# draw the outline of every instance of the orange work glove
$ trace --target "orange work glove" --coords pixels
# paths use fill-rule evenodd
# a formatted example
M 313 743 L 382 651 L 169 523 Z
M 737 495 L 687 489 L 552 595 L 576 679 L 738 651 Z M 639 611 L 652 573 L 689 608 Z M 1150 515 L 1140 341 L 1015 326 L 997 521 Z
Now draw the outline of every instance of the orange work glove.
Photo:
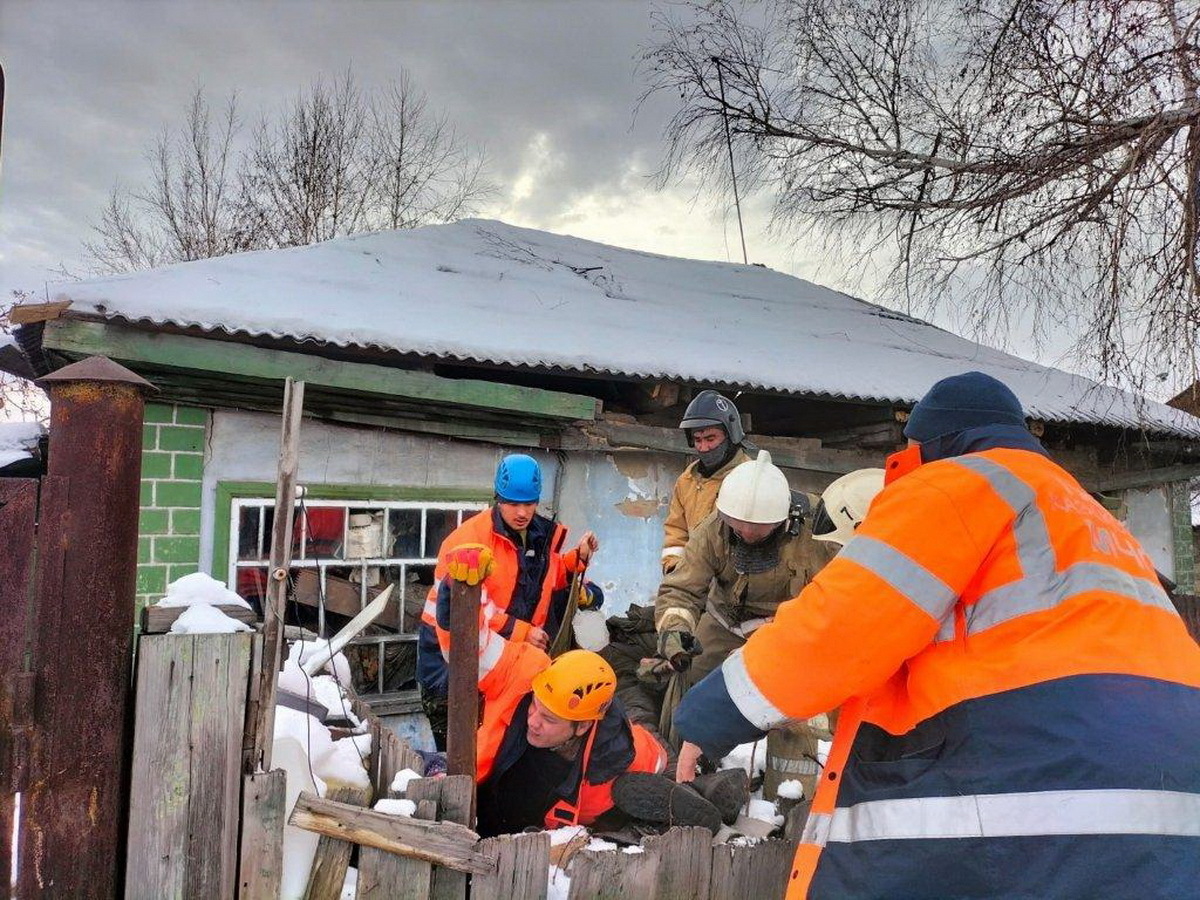
M 449 578 L 471 585 L 476 585 L 483 581 L 491 571 L 494 564 L 492 550 L 481 544 L 465 544 L 451 549 L 446 557 L 447 574 Z

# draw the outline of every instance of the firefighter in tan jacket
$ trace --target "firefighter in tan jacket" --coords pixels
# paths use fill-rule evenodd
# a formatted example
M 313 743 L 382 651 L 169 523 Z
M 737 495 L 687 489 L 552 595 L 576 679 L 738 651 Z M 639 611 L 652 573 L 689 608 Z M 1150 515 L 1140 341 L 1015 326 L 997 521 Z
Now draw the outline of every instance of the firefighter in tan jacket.
M 688 465 L 674 486 L 664 527 L 664 541 L 662 553 L 662 570 L 667 575 L 679 562 L 690 535 L 712 511 L 722 481 L 736 466 L 751 459 L 741 447 L 745 435 L 739 413 L 732 401 L 713 390 L 705 390 L 696 396 L 688 406 L 679 427 L 685 432 L 689 444 L 696 452 L 699 458 Z
M 783 472 L 771 463 L 770 454 L 762 450 L 756 459 L 738 465 L 721 484 L 714 512 L 694 529 L 677 566 L 663 578 L 655 603 L 655 624 L 658 635 L 658 655 L 677 672 L 668 688 L 661 719 L 661 733 L 673 739 L 670 723 L 674 709 L 685 691 L 721 664 L 732 651 L 743 645 L 752 632 L 772 619 L 779 605 L 795 596 L 836 552 L 836 547 L 816 541 L 793 503 L 793 496 Z

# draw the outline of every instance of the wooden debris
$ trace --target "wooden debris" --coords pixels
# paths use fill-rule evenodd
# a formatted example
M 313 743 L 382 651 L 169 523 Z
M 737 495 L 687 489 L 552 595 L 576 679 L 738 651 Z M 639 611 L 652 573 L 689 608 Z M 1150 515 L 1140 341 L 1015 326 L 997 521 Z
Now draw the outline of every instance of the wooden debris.
M 432 886 L 434 868 L 429 862 L 401 856 L 371 847 L 364 847 L 360 850 L 357 898 L 361 900 L 428 900 Z M 436 818 L 437 806 L 432 800 L 421 800 L 412 818 L 431 821 Z
M 444 822 L 452 822 L 468 826 L 472 821 L 471 807 L 474 797 L 474 782 L 468 775 L 452 775 L 440 778 L 423 778 L 410 781 L 406 791 L 406 798 L 420 802 L 433 801 L 437 803 L 440 817 Z M 430 900 L 460 900 L 466 896 L 466 878 L 463 874 L 445 869 L 435 869 Z
M 495 871 L 497 862 L 478 853 L 475 847 L 479 836 L 465 826 L 449 822 L 428 822 L 385 814 L 317 797 L 309 792 L 302 792 L 289 819 L 289 824 L 312 832 L 430 862 L 461 872 L 487 874 Z
M 353 846 L 345 841 L 328 835 L 323 835 L 318 843 L 304 900 L 336 900 L 340 897 Z M 333 801 L 362 808 L 369 801 L 370 793 L 368 789 L 344 786 L 334 789 L 329 798 Z
M 169 632 L 176 619 L 190 607 L 183 606 L 166 606 L 155 605 L 146 607 L 142 611 L 142 634 L 160 634 Z M 259 621 L 255 612 L 249 608 L 231 604 L 221 604 L 214 607 L 227 616 L 250 626 L 256 625 Z

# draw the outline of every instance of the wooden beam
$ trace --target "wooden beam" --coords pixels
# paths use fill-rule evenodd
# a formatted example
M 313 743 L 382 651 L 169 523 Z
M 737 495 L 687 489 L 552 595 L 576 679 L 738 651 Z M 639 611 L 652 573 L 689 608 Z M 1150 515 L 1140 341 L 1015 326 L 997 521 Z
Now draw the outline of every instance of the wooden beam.
M 487 875 L 497 870 L 497 862 L 477 852 L 478 835 L 466 826 L 448 822 L 430 822 L 404 817 L 395 816 L 320 798 L 309 792 L 301 792 L 288 821 L 290 825 L 364 846 L 373 847 L 415 859 L 420 859 L 461 872 Z
M 304 900 L 339 900 L 342 890 L 354 845 L 335 837 L 324 835 L 320 838 L 313 860 Z M 334 789 L 329 799 L 352 806 L 361 808 L 370 802 L 370 789 L 344 785 Z
M 603 452 L 614 450 L 654 450 L 683 454 L 692 453 L 681 430 L 676 429 L 602 420 L 567 429 L 562 449 L 589 449 Z M 861 468 L 882 466 L 886 455 L 881 452 L 863 452 L 825 448 L 816 439 L 749 435 L 748 440 L 771 453 L 773 461 L 780 467 L 832 474 L 845 474 Z
M 132 363 L 150 364 L 175 369 L 215 372 L 274 381 L 290 376 L 317 385 L 356 393 L 408 398 L 425 402 L 492 410 L 558 420 L 592 420 L 599 414 L 601 402 L 591 397 L 470 379 L 449 379 L 423 372 L 362 363 L 350 363 L 292 352 L 264 349 L 236 342 L 145 331 L 122 326 L 61 318 L 47 324 L 42 345 L 60 352 L 85 355 L 100 354 Z
M 153 605 L 142 609 L 142 634 L 160 634 L 169 632 L 176 619 L 190 607 L 183 606 L 165 606 Z M 256 614 L 251 608 L 229 604 L 216 605 L 216 608 L 227 616 L 245 624 L 253 626 L 259 621 Z
M 11 325 L 25 325 L 57 319 L 72 303 L 68 300 L 41 303 L 23 304 L 14 307 L 10 310 L 8 318 Z
M 254 747 L 252 758 L 257 771 L 266 771 L 270 769 L 277 681 L 282 655 L 283 642 L 282 627 L 286 606 L 286 584 L 291 562 L 297 471 L 299 459 L 299 431 L 303 408 L 304 382 L 294 382 L 289 377 L 285 383 L 285 404 L 282 422 L 275 511 L 268 574 L 267 596 L 264 605 L 263 653 L 258 683 L 253 692 Z
M 1200 477 L 1200 464 L 1188 464 L 1137 471 L 1130 471 L 1107 474 L 1098 474 L 1082 482 L 1089 491 L 1099 492 L 1157 486 L 1164 484 L 1185 481 Z
M 448 774 L 475 777 L 479 698 L 478 686 L 479 668 L 479 623 L 481 596 L 481 587 L 450 579 L 450 617 L 449 625 L 450 633 L 448 701 L 449 714 L 447 744 Z

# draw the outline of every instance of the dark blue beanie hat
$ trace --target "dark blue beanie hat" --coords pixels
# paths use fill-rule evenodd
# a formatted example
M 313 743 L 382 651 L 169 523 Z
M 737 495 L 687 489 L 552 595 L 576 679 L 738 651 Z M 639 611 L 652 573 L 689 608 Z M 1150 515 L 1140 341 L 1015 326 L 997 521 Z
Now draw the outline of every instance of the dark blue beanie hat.
M 1004 424 L 1025 427 L 1025 417 L 1019 400 L 1008 387 L 992 376 L 975 371 L 940 379 L 922 398 L 913 410 L 904 429 L 904 437 L 923 443 L 945 435 L 980 426 Z

